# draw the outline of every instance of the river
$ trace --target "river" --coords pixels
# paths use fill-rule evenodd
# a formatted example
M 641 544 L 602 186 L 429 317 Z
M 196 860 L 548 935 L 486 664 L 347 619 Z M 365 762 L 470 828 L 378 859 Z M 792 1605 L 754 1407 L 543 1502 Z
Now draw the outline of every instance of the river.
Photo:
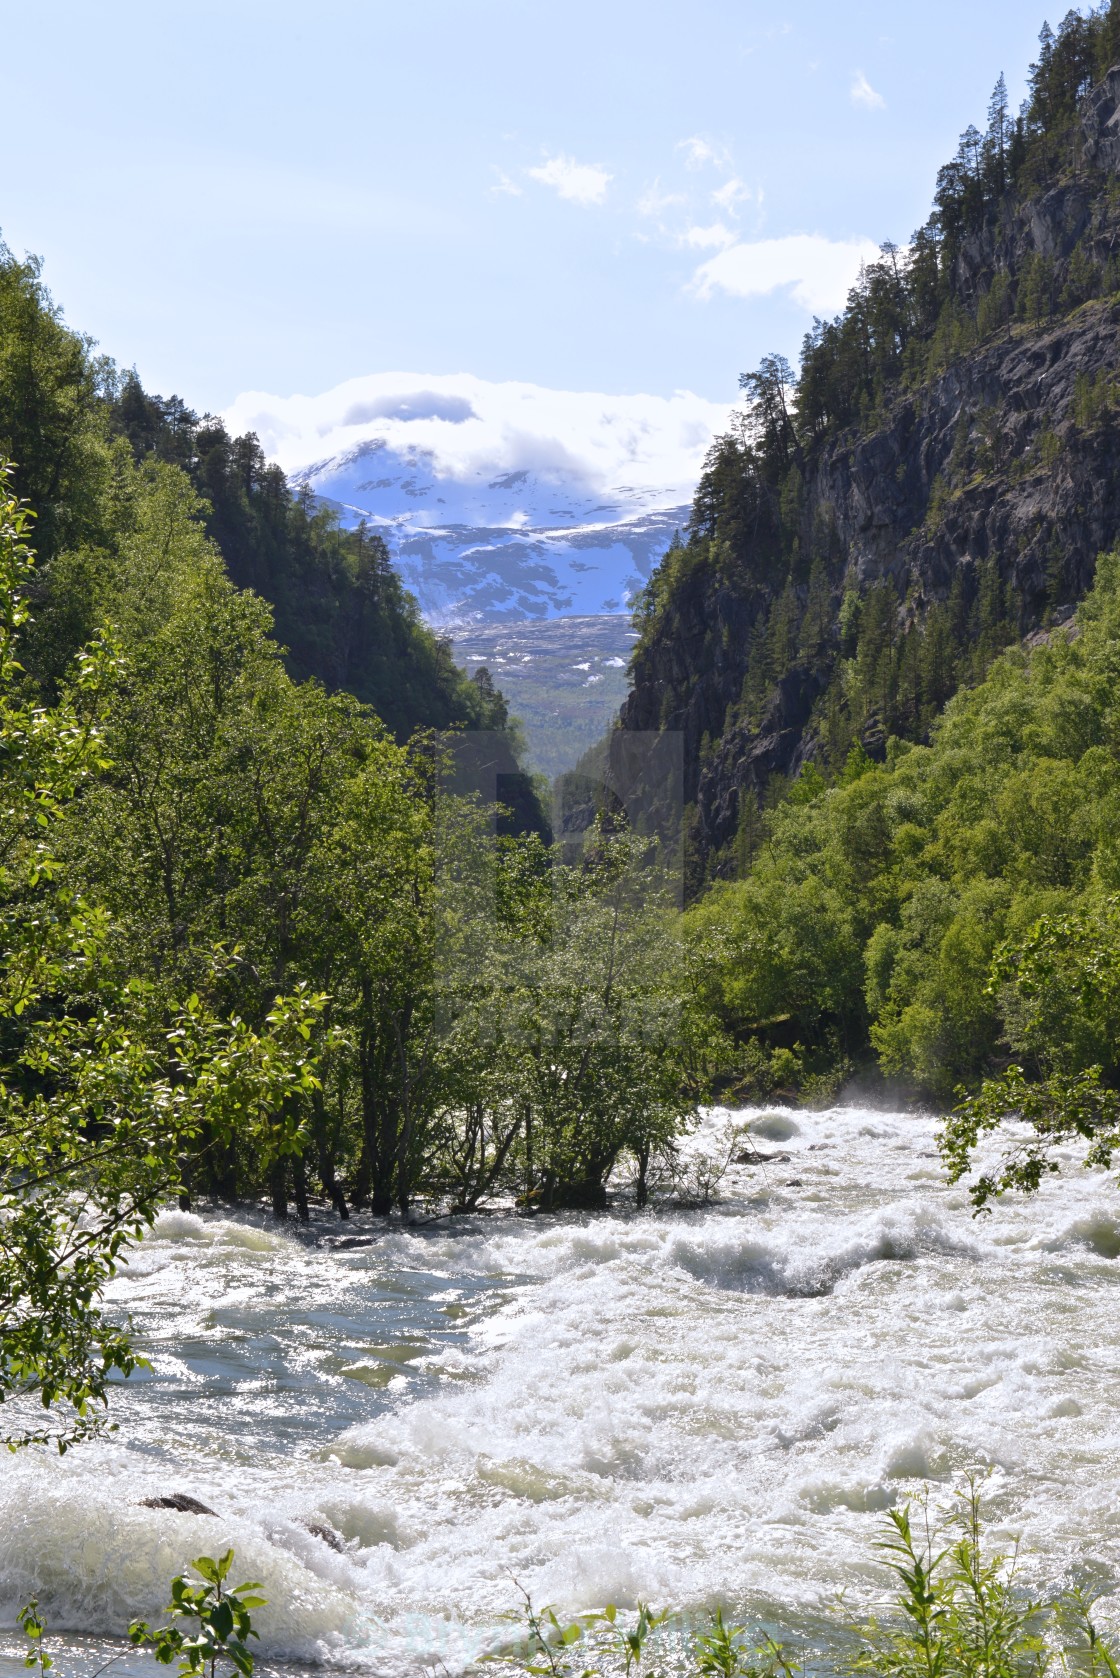
M 945 1495 L 970 1465 L 990 1468 L 987 1497 L 996 1533 L 1022 1536 L 1028 1568 L 1047 1580 L 1085 1569 L 1108 1590 L 1120 1583 L 1120 1193 L 1108 1175 L 1072 1167 L 1031 1202 L 1005 1201 L 982 1221 L 941 1177 L 931 1118 L 848 1108 L 762 1117 L 760 1146 L 791 1158 L 731 1171 L 711 1209 L 528 1219 L 497 1215 L 386 1233 L 372 1245 L 345 1250 L 278 1231 L 263 1218 L 166 1212 L 112 1287 L 112 1309 L 131 1313 L 153 1369 L 117 1389 L 115 1434 L 64 1456 L 26 1452 L 0 1461 L 0 1618 L 34 1591 L 56 1629 L 107 1637 L 165 1605 L 168 1579 L 194 1555 L 236 1547 L 236 1573 L 265 1581 L 264 1648 L 271 1661 L 326 1661 L 391 1675 L 442 1659 L 452 1672 L 492 1640 L 521 1583 L 537 1599 L 576 1609 L 645 1597 L 686 1611 L 720 1599 L 741 1615 L 811 1627 L 839 1589 L 861 1603 L 880 1590 L 870 1548 L 885 1509 L 929 1481 Z M 216 1517 L 148 1509 L 142 1498 L 183 1491 L 215 1509 Z M 322 1216 L 312 1234 L 363 1233 Z M 347 1547 L 338 1554 L 308 1523 L 330 1527 Z

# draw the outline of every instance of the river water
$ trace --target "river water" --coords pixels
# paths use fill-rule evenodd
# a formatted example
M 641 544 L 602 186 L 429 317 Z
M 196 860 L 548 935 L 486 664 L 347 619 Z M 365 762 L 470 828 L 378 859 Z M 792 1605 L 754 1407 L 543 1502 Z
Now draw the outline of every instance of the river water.
M 1120 1194 L 1109 1176 L 1071 1166 L 1032 1202 L 1007 1201 L 981 1222 L 940 1174 L 931 1119 L 848 1108 L 823 1113 L 753 1114 L 762 1147 L 791 1157 L 729 1172 L 719 1204 L 703 1211 L 470 1220 L 386 1233 L 374 1245 L 344 1250 L 277 1232 L 263 1220 L 167 1212 L 112 1288 L 112 1308 L 131 1313 L 153 1370 L 117 1390 L 117 1434 L 62 1457 L 31 1451 L 0 1461 L 0 1620 L 34 1592 L 57 1629 L 108 1637 L 167 1603 L 167 1580 L 193 1556 L 236 1546 L 238 1574 L 263 1580 L 271 1605 L 259 1616 L 270 1660 L 330 1662 L 391 1675 L 441 1659 L 452 1672 L 492 1643 L 522 1584 L 538 1600 L 578 1610 L 642 1597 L 686 1611 L 722 1600 L 742 1616 L 811 1627 L 840 1589 L 865 1602 L 882 1588 L 870 1547 L 887 1508 L 927 1482 L 946 1495 L 971 1465 L 990 1469 L 987 1499 L 997 1533 L 1022 1536 L 1028 1569 L 1049 1580 L 1075 1573 L 1120 1590 Z M 142 1498 L 183 1491 L 216 1510 L 214 1517 L 147 1509 Z M 308 1523 L 332 1528 L 347 1548 L 338 1554 Z M 341 1226 L 325 1217 L 312 1232 L 335 1238 Z

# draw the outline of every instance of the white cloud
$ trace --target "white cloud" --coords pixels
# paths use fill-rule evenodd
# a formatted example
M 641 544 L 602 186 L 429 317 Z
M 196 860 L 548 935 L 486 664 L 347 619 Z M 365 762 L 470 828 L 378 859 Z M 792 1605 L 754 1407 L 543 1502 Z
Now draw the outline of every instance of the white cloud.
M 687 201 L 683 194 L 661 193 L 660 179 L 656 179 L 639 200 L 636 207 L 638 214 L 644 217 L 654 217 L 662 215 L 665 210 L 684 205 Z
M 737 205 L 750 199 L 752 194 L 742 181 L 734 176 L 710 194 L 711 200 L 726 213 L 735 214 Z
M 698 169 L 710 164 L 719 167 L 726 167 L 729 160 L 725 149 L 717 146 L 700 136 L 692 136 L 677 143 L 676 149 L 683 152 L 686 168 Z
M 505 171 L 496 167 L 494 171 L 497 177 L 497 183 L 489 189 L 495 194 L 503 194 L 513 196 L 523 196 L 523 190 Z
M 819 235 L 796 235 L 748 243 L 734 243 L 700 266 L 691 283 L 696 295 L 705 300 L 718 290 L 740 298 L 761 297 L 788 286 L 794 301 L 813 314 L 832 314 L 841 309 L 862 265 L 878 259 L 878 246 L 865 239 L 838 241 Z
M 364 449 L 366 459 L 354 472 L 361 481 L 381 477 L 379 448 L 450 485 L 438 493 L 462 496 L 500 475 L 524 470 L 576 488 L 626 486 L 619 494 L 650 506 L 675 506 L 689 499 L 712 437 L 726 426 L 729 407 L 681 390 L 669 397 L 562 391 L 520 382 L 492 382 L 464 374 L 441 375 L 391 372 L 355 378 L 321 395 L 283 397 L 254 391 L 241 394 L 223 416 L 233 435 L 255 430 L 267 455 L 289 473 L 330 457 Z M 441 522 L 452 515 L 431 496 L 409 511 L 416 521 Z
M 530 177 L 545 185 L 555 188 L 561 198 L 582 205 L 602 203 L 612 176 L 602 167 L 577 163 L 573 158 L 560 154 L 547 160 L 545 165 L 527 170 Z
M 850 88 L 850 97 L 853 103 L 868 109 L 885 109 L 885 100 L 872 86 L 862 70 L 856 70 Z
M 737 235 L 722 223 L 718 222 L 708 226 L 690 226 L 682 236 L 682 243 L 694 249 L 723 249 L 736 243 Z

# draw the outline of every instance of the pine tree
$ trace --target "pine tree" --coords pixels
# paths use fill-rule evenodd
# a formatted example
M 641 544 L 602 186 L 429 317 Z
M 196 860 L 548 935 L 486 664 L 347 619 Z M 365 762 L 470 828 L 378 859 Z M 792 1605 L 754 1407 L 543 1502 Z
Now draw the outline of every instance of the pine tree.
M 786 584 L 771 611 L 766 640 L 767 671 L 771 685 L 776 685 L 786 674 L 795 660 L 797 648 L 798 610 L 796 594 L 791 580 L 787 579 Z
M 985 143 L 985 160 L 991 189 L 1001 196 L 1007 187 L 1007 156 L 1011 130 L 1006 79 L 1002 72 L 991 95 L 988 107 L 988 125 Z
M 960 138 L 959 155 L 969 177 L 975 181 L 981 177 L 981 162 L 983 151 L 983 138 L 974 124 L 970 124 Z
M 978 589 L 970 617 L 970 627 L 974 653 L 974 669 L 977 679 L 981 679 L 991 661 L 1007 640 L 1004 606 L 1004 592 L 995 558 L 988 558 L 980 563 Z
M 1100 16 L 1097 42 L 1096 61 L 1097 75 L 1102 76 L 1109 70 L 1120 63 L 1120 0 L 1110 0 L 1107 8 Z
M 1037 61 L 1030 66 L 1028 78 L 1029 98 L 1027 107 L 1029 128 L 1044 135 L 1051 125 L 1054 114 L 1054 65 L 1056 40 L 1048 21 L 1044 21 L 1039 37 L 1039 53 Z M 1048 158 L 1044 150 L 1042 160 L 1045 168 L 1048 163 Z
M 753 625 L 749 635 L 746 667 L 740 699 L 742 714 L 750 727 L 756 728 L 762 720 L 770 687 L 767 665 L 767 619 L 765 614 L 760 614 Z
M 810 571 L 807 602 L 800 633 L 800 656 L 812 660 L 817 659 L 825 649 L 830 636 L 832 619 L 831 596 L 826 568 L 818 555 L 814 560 Z
M 889 722 L 893 703 L 894 665 L 898 603 L 894 589 L 888 581 L 882 581 L 869 590 L 864 601 L 856 659 L 857 678 L 864 709 L 864 722 L 875 720 L 885 728 Z
M 906 739 L 919 739 L 922 731 L 922 681 L 921 660 L 922 638 L 919 630 L 912 626 L 903 635 L 897 648 L 890 719 L 890 732 Z
M 922 632 L 919 663 L 922 698 L 921 728 L 923 734 L 927 733 L 933 720 L 956 689 L 958 682 L 956 647 L 953 634 L 952 607 L 947 603 L 937 603 L 929 609 Z

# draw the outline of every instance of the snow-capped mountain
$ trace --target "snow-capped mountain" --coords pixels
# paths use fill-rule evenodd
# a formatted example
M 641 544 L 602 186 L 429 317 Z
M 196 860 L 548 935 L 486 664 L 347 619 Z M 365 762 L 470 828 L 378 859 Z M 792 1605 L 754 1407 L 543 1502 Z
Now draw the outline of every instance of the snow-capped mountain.
M 323 396 L 278 398 L 252 392 L 240 397 L 224 418 L 235 433 L 252 429 L 295 482 L 307 484 L 351 525 L 363 518 L 384 532 L 403 578 L 429 621 L 440 626 L 623 612 L 687 515 L 689 501 L 711 438 L 727 421 L 727 408 L 682 391 L 669 398 L 550 391 L 527 384 L 497 384 L 469 377 L 384 374 L 350 381 Z

